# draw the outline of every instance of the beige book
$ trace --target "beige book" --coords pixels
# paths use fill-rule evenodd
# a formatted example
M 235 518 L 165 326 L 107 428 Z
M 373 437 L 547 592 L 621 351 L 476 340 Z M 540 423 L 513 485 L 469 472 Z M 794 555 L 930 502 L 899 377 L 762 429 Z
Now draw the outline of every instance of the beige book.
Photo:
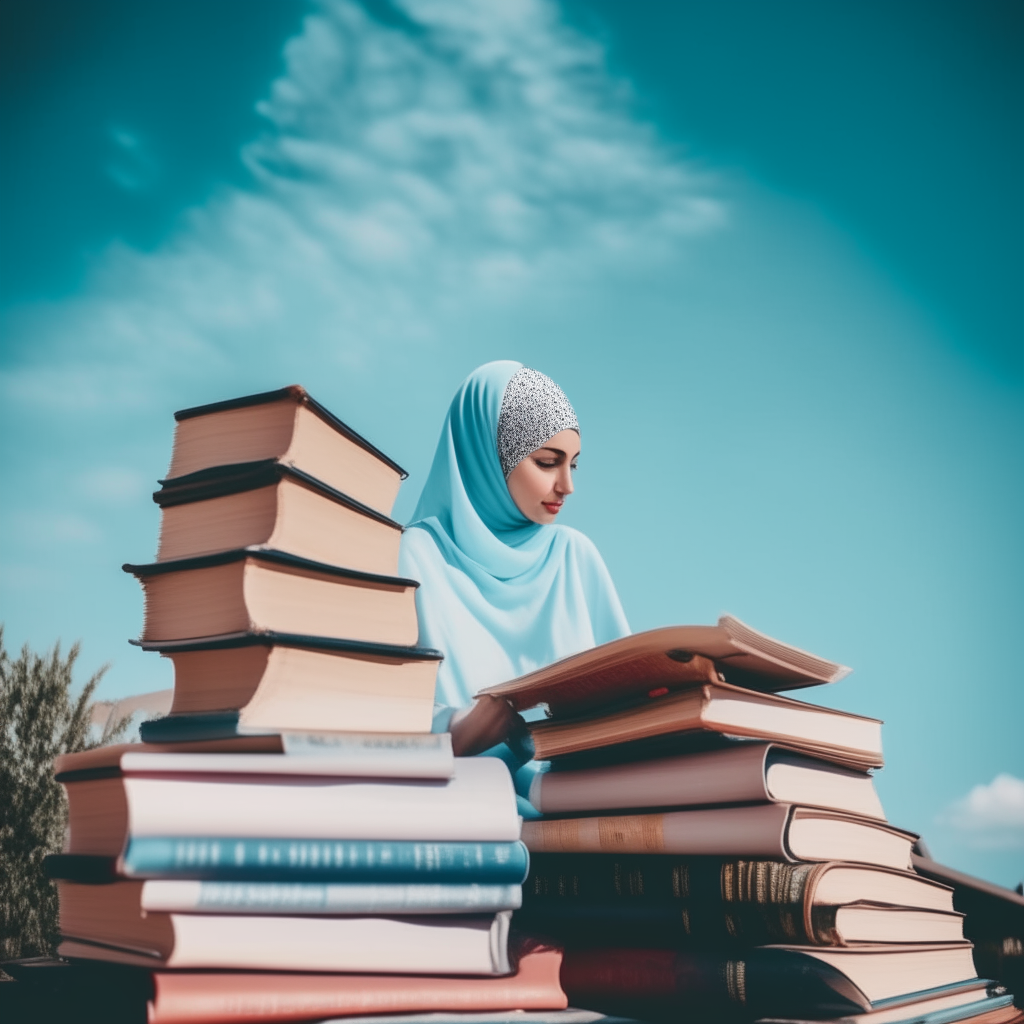
M 976 978 L 970 942 L 918 946 L 912 945 L 881 945 L 840 947 L 788 946 L 771 946 L 763 948 L 792 950 L 817 959 L 839 971 L 852 981 L 872 1003 L 913 992 L 918 992 Z
M 734 617 L 725 614 L 715 626 L 673 626 L 633 634 L 575 654 L 513 680 L 483 689 L 481 693 L 501 696 L 519 710 L 545 703 L 554 716 L 575 714 L 643 696 L 653 690 L 674 689 L 717 680 L 720 672 L 728 682 L 759 690 L 776 691 L 834 682 L 848 675 L 850 669 L 774 639 L 751 628 Z
M 164 488 L 153 496 L 162 509 L 158 561 L 162 562 L 242 548 L 262 548 L 282 551 L 300 557 L 360 571 L 381 574 L 396 574 L 402 527 L 388 517 L 307 476 L 276 463 L 248 472 L 219 477 L 199 486 Z
M 149 643 L 251 633 L 275 633 L 412 646 L 418 637 L 414 581 L 347 570 L 274 551 L 240 549 L 234 551 L 171 562 L 123 566 L 140 580 L 145 594 L 145 615 L 141 641 Z
M 406 473 L 399 466 L 309 396 L 302 387 L 295 385 L 279 390 L 183 410 L 174 414 L 177 423 L 167 484 L 216 467 L 271 460 L 276 460 L 298 469 L 388 516 Z
M 855 768 L 880 767 L 883 763 L 881 743 L 881 721 L 800 702 L 774 694 L 765 694 L 723 683 L 710 683 L 656 696 L 615 711 L 573 719 L 554 718 L 526 724 L 532 746 L 532 756 L 541 761 L 567 754 L 670 734 L 704 731 L 773 741 Z
M 790 861 L 819 861 L 842 860 L 907 870 L 916 836 L 874 820 L 830 811 L 775 804 L 639 814 L 565 818 L 524 821 L 522 837 L 531 853 L 662 853 L 703 856 L 759 858 Z
M 885 816 L 870 775 L 797 754 L 773 744 L 749 743 L 712 751 L 571 771 L 554 770 L 538 774 L 530 785 L 529 800 L 542 813 L 551 814 L 649 807 L 682 807 L 719 804 L 776 802 L 828 808 L 884 820 Z

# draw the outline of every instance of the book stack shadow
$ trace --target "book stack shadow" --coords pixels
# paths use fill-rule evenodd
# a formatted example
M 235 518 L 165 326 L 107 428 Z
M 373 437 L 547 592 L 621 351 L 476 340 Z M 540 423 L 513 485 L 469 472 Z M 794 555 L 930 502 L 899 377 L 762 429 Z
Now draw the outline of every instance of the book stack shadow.
M 758 633 L 726 615 L 713 627 L 669 627 L 617 641 L 488 690 L 524 712 L 542 705 L 547 717 L 524 722 L 518 744 L 546 770 L 518 773 L 517 784 L 539 814 L 522 827 L 531 862 L 516 926 L 565 948 L 561 979 L 571 1005 L 653 1021 L 843 1020 L 877 1024 L 968 1021 L 994 1023 L 1024 1020 L 1004 987 L 977 975 L 952 888 L 912 870 L 916 836 L 887 823 L 870 771 L 882 767 L 881 722 L 792 699 L 777 691 L 837 681 L 850 670 Z
M 528 860 L 511 775 L 498 758 L 454 758 L 449 734 L 430 734 L 438 652 L 417 647 L 416 583 L 396 576 L 401 527 L 389 517 L 404 472 L 297 387 L 178 413 L 170 474 L 154 497 L 163 512 L 158 555 L 153 564 L 124 566 L 143 584 L 146 608 L 140 645 L 173 661 L 175 677 L 172 713 L 143 727 L 143 741 L 60 757 L 55 769 L 69 799 L 66 852 L 47 858 L 46 869 L 59 887 L 61 947 L 71 991 L 101 993 L 102 1019 L 160 1022 L 310 1020 L 341 1015 L 562 1009 L 558 952 L 511 942 L 510 912 L 519 907 Z

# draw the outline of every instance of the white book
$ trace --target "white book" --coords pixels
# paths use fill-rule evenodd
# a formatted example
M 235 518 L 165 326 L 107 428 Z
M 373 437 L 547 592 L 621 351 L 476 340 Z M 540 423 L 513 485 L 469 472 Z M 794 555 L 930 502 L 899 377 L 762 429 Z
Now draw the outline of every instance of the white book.
M 155 879 L 142 882 L 138 901 L 142 911 L 210 913 L 306 915 L 397 915 L 488 913 L 518 909 L 523 901 L 521 885 L 480 884 L 235 882 Z
M 114 907 L 104 899 L 106 886 L 83 886 L 61 883 L 61 955 L 105 960 L 138 966 L 198 969 L 467 975 L 490 976 L 510 974 L 514 969 L 508 954 L 510 911 L 492 915 L 451 915 L 444 917 L 304 917 L 165 913 L 151 912 L 142 917 L 137 909 Z
M 120 856 L 129 837 L 201 836 L 211 838 L 414 840 L 432 842 L 511 842 L 519 839 L 520 821 L 511 777 L 505 764 L 495 757 L 455 758 L 453 778 L 446 780 L 382 780 L 325 777 L 193 774 L 122 774 L 116 777 L 65 781 L 69 802 L 69 836 L 66 853 Z

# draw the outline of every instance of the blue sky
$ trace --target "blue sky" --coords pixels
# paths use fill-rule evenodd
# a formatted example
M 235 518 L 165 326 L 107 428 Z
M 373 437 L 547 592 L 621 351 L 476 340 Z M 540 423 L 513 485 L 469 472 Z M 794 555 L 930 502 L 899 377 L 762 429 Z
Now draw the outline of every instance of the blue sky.
M 1024 877 L 1024 679 L 1014 655 L 1024 611 L 1022 540 L 1024 173 L 1021 5 L 990 2 L 696 2 L 402 0 L 398 2 L 49 2 L 5 5 L 0 91 L 7 146 L 0 179 L 0 417 L 10 483 L 1 496 L 2 610 L 9 647 L 83 639 L 83 669 L 112 662 L 102 693 L 108 698 L 170 685 L 169 666 L 126 645 L 141 625 L 141 594 L 119 564 L 152 557 L 159 517 L 147 495 L 168 464 L 174 409 L 297 381 L 412 471 L 397 512 L 410 513 L 452 391 L 471 368 L 491 358 L 517 358 L 554 376 L 575 403 L 583 428 L 583 459 L 567 520 L 593 536 L 613 571 L 634 630 L 734 613 L 758 627 L 854 666 L 850 679 L 808 697 L 884 720 L 888 766 L 877 783 L 891 821 L 922 833 L 945 861 L 1011 885 Z

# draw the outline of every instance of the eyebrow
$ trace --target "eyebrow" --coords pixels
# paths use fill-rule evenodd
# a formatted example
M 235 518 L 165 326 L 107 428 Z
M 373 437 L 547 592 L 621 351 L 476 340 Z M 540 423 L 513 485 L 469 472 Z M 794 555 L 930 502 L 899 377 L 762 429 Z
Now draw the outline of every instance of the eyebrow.
M 566 451 L 564 450 L 549 446 L 544 446 L 536 451 L 547 451 L 555 453 L 559 455 L 566 456 Z M 573 458 L 577 458 L 579 454 L 578 452 Z

